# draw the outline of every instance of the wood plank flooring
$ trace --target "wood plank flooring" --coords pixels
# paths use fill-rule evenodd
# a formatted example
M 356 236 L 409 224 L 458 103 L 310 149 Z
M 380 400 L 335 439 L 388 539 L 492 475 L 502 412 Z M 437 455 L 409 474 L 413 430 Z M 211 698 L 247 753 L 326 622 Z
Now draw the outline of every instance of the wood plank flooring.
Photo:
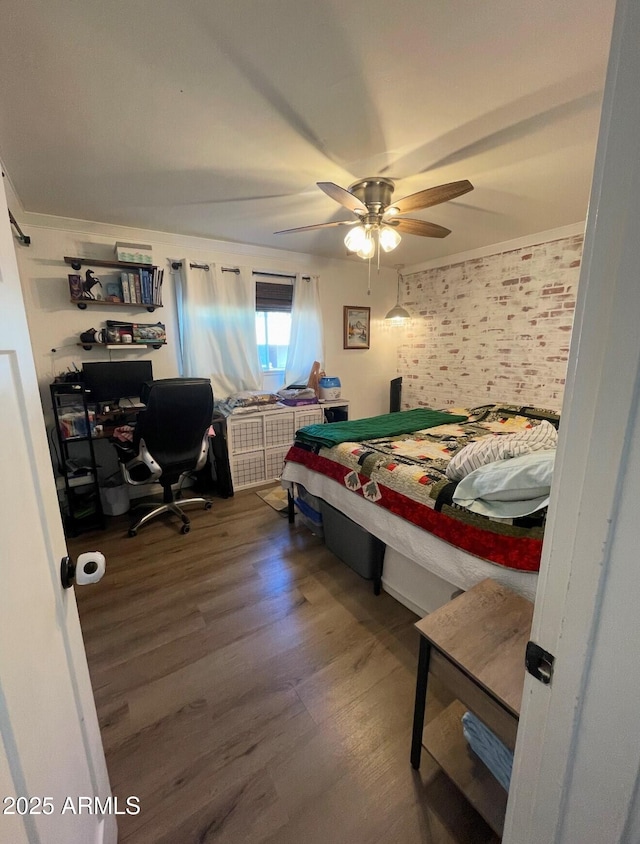
M 128 516 L 111 519 L 108 531 L 85 534 L 68 542 L 71 555 L 97 548 L 107 555 L 107 573 L 99 585 L 75 588 L 113 793 L 123 802 L 130 794 L 140 798 L 141 814 L 118 818 L 122 844 L 301 844 L 496 844 L 497 839 L 425 753 L 420 772 L 413 772 L 409 760 L 418 635 L 412 625 L 418 618 L 388 595 L 373 596 L 372 587 L 331 554 L 304 526 L 292 526 L 250 489 L 226 500 L 215 498 L 212 511 L 191 510 L 192 532 L 180 536 L 175 520 L 157 521 L 141 529 L 136 538 L 127 537 Z M 427 705 L 431 718 L 450 701 L 438 690 Z

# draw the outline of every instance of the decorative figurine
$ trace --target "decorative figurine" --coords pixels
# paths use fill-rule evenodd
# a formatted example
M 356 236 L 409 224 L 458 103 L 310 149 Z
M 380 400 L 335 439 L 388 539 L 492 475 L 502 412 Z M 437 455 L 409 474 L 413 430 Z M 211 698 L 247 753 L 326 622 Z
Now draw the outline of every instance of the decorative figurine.
M 92 299 L 98 298 L 92 293 L 92 288 L 99 284 L 102 289 L 102 284 L 98 277 L 95 276 L 92 270 L 88 269 L 85 275 L 85 279 L 82 284 L 83 298 Z

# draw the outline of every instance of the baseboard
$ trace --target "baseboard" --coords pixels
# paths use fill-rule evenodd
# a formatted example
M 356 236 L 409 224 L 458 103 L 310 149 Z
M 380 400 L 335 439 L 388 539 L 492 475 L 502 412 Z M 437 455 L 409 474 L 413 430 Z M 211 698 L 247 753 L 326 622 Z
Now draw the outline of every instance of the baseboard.
M 387 593 L 397 601 L 402 604 L 415 614 L 421 618 L 429 614 L 428 611 L 420 607 L 405 596 L 403 595 L 392 587 L 385 583 L 383 578 L 382 586 L 383 591 Z

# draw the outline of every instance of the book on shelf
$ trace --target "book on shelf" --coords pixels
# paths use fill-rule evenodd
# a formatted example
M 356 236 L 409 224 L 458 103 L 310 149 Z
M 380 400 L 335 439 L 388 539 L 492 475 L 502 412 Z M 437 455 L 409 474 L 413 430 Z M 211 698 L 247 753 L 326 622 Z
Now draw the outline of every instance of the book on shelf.
M 138 273 L 130 273 L 129 276 L 130 280 L 130 284 L 133 283 L 135 295 L 135 299 L 133 301 L 137 304 L 143 303 L 140 278 Z
M 70 296 L 71 299 L 75 300 L 82 299 L 83 297 L 82 279 L 80 275 L 74 274 L 69 274 L 68 277 Z
M 152 284 L 152 302 L 157 305 L 162 306 L 162 283 L 164 270 L 154 266 Z
M 139 272 L 141 278 L 142 294 L 142 304 L 152 304 L 150 282 L 150 272 L 145 269 L 141 269 Z
M 124 301 L 122 280 L 118 280 L 106 282 L 105 290 L 106 296 L 106 302 L 123 303 Z
M 130 285 L 129 284 L 128 273 L 123 272 L 120 277 L 123 295 L 123 300 L 126 304 L 132 302 Z

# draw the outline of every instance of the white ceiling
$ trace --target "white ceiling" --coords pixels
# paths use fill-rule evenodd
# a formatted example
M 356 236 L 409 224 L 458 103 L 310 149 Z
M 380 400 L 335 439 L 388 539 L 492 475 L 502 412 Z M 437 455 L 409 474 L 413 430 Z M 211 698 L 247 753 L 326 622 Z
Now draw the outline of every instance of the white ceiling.
M 350 0 L 36 0 L 3 0 L 0 7 L 0 157 L 25 210 L 253 244 L 340 258 L 346 257 L 343 227 L 301 234 L 273 235 L 276 230 L 352 217 L 314 185 L 327 180 L 346 187 L 359 178 L 382 175 L 396 179 L 395 198 L 446 182 L 469 178 L 476 190 L 458 199 L 408 216 L 430 220 L 453 230 L 443 241 L 408 235 L 383 263 L 408 265 L 583 220 L 586 213 L 613 13 L 614 0 Z

